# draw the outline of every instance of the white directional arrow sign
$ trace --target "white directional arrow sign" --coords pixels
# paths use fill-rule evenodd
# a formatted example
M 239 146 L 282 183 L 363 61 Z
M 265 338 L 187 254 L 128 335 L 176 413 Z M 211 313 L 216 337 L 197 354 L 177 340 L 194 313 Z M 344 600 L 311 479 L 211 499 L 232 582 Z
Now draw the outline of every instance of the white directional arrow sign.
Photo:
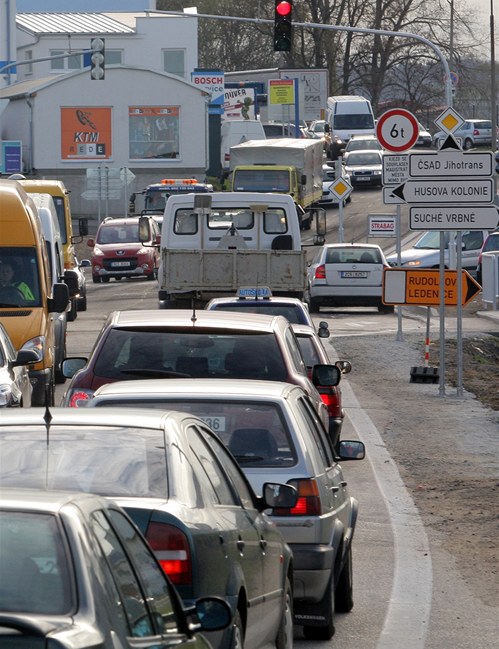
M 409 178 L 426 177 L 450 177 L 460 175 L 469 176 L 491 176 L 494 172 L 494 155 L 492 151 L 484 152 L 441 151 L 438 153 L 413 153 L 409 154 Z
M 468 230 L 492 230 L 497 226 L 499 215 L 498 210 L 495 205 L 484 205 L 480 206 L 470 205 L 458 205 L 454 206 L 448 205 L 443 206 L 425 205 L 409 208 L 409 226 L 411 230 L 460 230 L 464 228 Z
M 452 179 L 439 179 L 409 180 L 391 190 L 391 194 L 407 203 L 450 204 L 489 204 L 493 202 L 494 196 L 494 178 L 471 178 L 461 177 Z

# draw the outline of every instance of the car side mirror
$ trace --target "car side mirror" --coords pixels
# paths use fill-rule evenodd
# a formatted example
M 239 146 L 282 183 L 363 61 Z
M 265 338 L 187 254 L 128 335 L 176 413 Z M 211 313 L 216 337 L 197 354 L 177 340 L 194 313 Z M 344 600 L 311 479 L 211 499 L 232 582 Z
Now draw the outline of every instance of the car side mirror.
M 336 367 L 338 367 L 338 368 L 342 374 L 346 374 L 351 372 L 352 368 L 352 366 L 350 362 L 346 360 L 339 360 L 335 362 Z
M 139 241 L 144 245 L 149 244 L 150 240 L 150 227 L 149 218 L 142 215 L 139 219 Z
M 338 385 L 341 379 L 341 373 L 339 369 L 336 365 L 322 364 L 316 364 L 312 370 L 312 381 L 315 386 L 332 387 Z

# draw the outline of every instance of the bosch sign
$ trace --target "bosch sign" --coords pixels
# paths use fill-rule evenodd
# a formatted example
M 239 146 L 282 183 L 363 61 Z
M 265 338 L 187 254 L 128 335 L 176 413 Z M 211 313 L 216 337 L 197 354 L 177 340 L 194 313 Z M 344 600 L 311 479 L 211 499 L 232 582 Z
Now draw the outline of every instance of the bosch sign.
M 219 114 L 223 113 L 224 94 L 225 90 L 224 73 L 219 70 L 199 70 L 191 73 L 191 77 L 192 83 L 211 95 L 210 106 L 209 113 Z

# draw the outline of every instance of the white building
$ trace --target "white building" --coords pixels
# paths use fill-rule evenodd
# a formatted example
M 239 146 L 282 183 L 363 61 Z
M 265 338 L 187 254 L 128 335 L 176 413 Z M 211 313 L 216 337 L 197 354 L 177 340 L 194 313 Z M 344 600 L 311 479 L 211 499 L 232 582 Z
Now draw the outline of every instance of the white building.
M 124 214 L 125 192 L 140 191 L 149 183 L 165 177 L 197 177 L 203 180 L 208 166 L 208 95 L 190 82 L 191 74 L 197 64 L 197 20 L 149 12 L 78 14 L 71 13 L 51 14 L 37 13 L 16 15 L 16 35 L 17 67 L 14 75 L 1 75 L 0 103 L 8 103 L 0 115 L 0 140 L 22 141 L 23 172 L 29 175 L 60 178 L 70 188 L 73 211 L 80 216 L 96 213 L 95 184 L 89 191 L 88 176 L 95 177 L 97 169 L 117 170 L 127 168 L 135 177 L 131 185 L 120 193 L 116 187 L 99 187 L 99 198 L 105 198 L 109 214 Z M 91 80 L 88 56 L 81 53 L 95 36 L 105 39 L 105 79 Z

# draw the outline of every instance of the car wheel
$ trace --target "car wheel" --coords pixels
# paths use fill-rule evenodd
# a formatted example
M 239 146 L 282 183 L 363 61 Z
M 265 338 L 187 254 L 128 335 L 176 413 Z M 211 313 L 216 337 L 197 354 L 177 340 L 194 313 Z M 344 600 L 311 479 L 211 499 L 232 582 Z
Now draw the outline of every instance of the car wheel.
M 77 301 L 77 310 L 80 311 L 86 311 L 87 309 L 87 300 L 86 293 L 82 298 Z
M 315 607 L 316 615 L 324 618 L 324 624 L 321 626 L 304 626 L 303 631 L 305 638 L 309 640 L 320 641 L 330 640 L 333 636 L 335 632 L 334 621 L 335 606 L 334 587 L 334 574 L 331 575 L 324 597 Z
M 101 283 L 101 278 L 100 276 L 92 275 L 92 279 L 93 283 Z
M 310 298 L 309 303 L 309 307 L 310 313 L 314 313 L 316 314 L 320 312 L 320 307 L 318 302 L 314 298 Z
M 101 282 L 104 283 L 108 283 L 110 281 L 110 277 L 106 276 L 104 276 L 100 278 Z
M 66 378 L 62 373 L 60 365 L 55 369 L 54 376 L 54 380 L 56 384 L 64 384 L 66 380 Z M 64 349 L 62 354 L 62 358 L 65 358 L 67 354 L 66 345 L 64 345 Z
M 470 150 L 473 146 L 473 141 L 468 138 L 464 140 L 463 149 L 466 150 Z
M 77 315 L 77 301 L 75 298 L 71 298 L 70 301 L 70 308 L 67 313 L 66 317 L 68 322 L 72 322 L 76 319 Z
M 347 556 L 346 561 L 340 574 L 335 593 L 335 609 L 337 612 L 346 613 L 353 609 L 353 571 L 352 567 L 353 563 L 352 558 L 352 550 L 350 544 Z
M 381 313 L 393 313 L 394 311 L 394 305 L 390 305 L 380 304 L 378 307 L 378 311 Z
M 242 621 L 240 614 L 238 610 L 236 610 L 233 620 L 232 627 L 232 636 L 230 645 L 230 649 L 244 649 L 244 631 Z
M 286 577 L 284 599 L 284 605 L 279 630 L 276 639 L 276 649 L 293 649 L 293 594 L 290 581 Z
M 148 281 L 152 281 L 155 280 L 156 276 L 155 272 L 154 272 L 147 275 L 146 278 Z
M 115 276 L 115 281 L 119 281 L 123 278 L 121 276 L 117 276 L 116 278 Z

